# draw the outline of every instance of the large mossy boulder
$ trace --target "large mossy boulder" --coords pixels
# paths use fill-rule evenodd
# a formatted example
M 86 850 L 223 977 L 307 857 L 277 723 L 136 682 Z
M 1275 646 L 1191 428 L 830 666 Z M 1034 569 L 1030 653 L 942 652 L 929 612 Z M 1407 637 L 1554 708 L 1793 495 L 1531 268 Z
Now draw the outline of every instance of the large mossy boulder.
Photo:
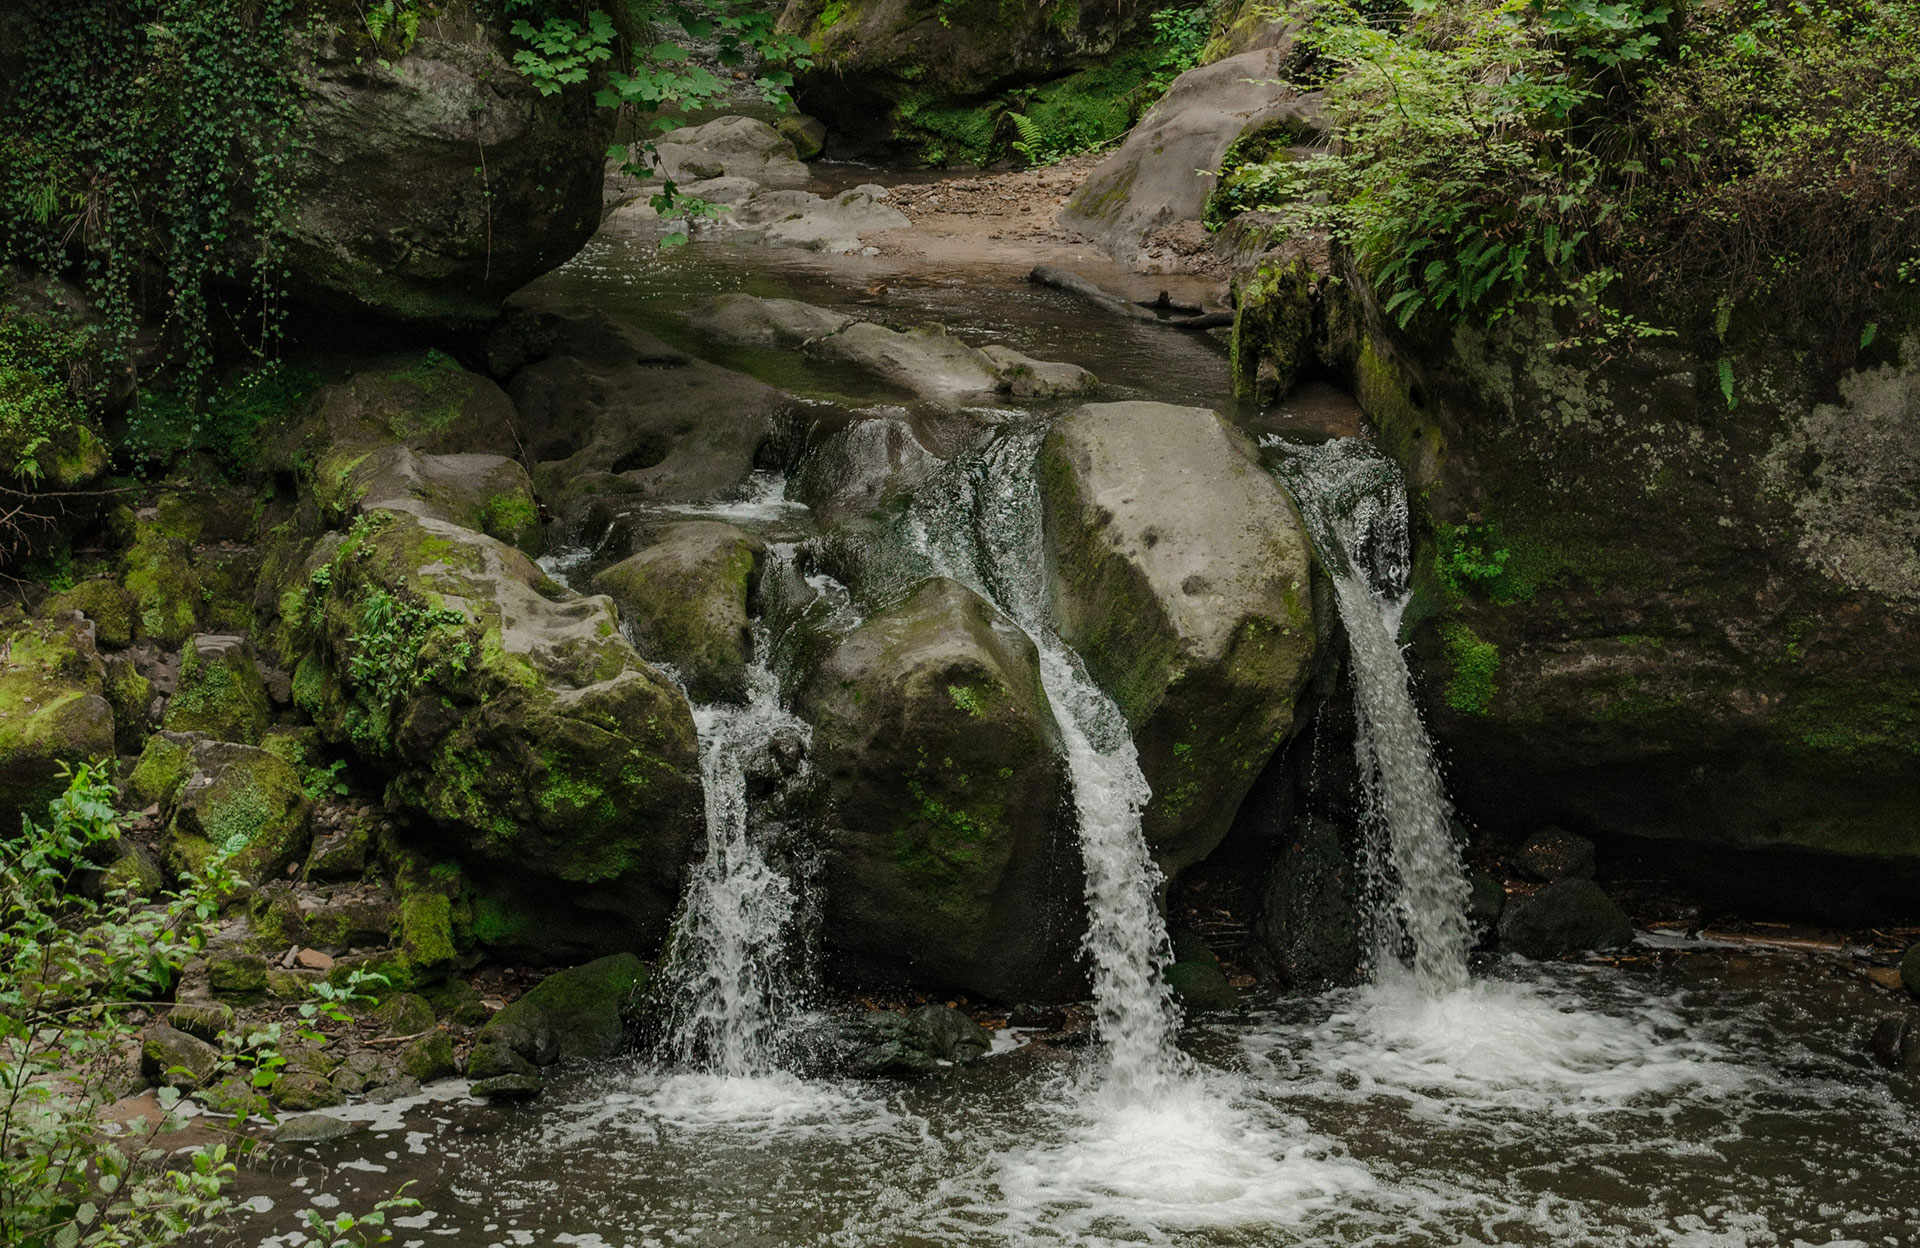
M 424 454 L 402 444 L 377 449 L 350 469 L 340 483 L 342 500 L 349 499 L 361 515 L 380 510 L 395 510 L 447 521 L 481 532 L 536 555 L 543 551 L 539 508 L 528 473 L 518 461 L 505 455 L 474 453 Z
M 1306 683 L 1314 655 L 1310 547 L 1296 508 L 1244 441 L 1211 411 L 1141 402 L 1083 405 L 1055 424 L 1041 448 L 1039 466 L 1059 628 L 1131 724 L 1153 798 L 1144 813 L 1145 834 L 1156 858 L 1171 875 L 1205 857 L 1225 835 L 1245 793 L 1295 723 L 1295 701 Z
M 626 1045 L 625 1009 L 645 988 L 649 978 L 649 967 L 631 952 L 611 955 L 551 975 L 494 1015 L 477 1035 L 468 1073 L 480 1078 L 532 1073 L 532 1068 L 567 1059 L 595 1060 L 616 1056 Z
M 277 429 L 261 450 L 264 466 L 292 476 L 329 524 L 351 518 L 385 467 L 390 474 L 405 469 L 385 459 L 401 449 L 421 458 L 477 455 L 511 457 L 518 453 L 517 419 L 511 399 L 489 379 L 470 372 L 442 352 L 403 352 L 366 360 L 355 372 L 318 390 L 298 418 Z M 389 480 L 384 491 L 396 499 L 408 494 Z
M 1407 476 L 1418 538 L 1410 656 L 1461 807 L 1481 823 L 1522 833 L 1550 823 L 1577 828 L 1602 844 L 1623 837 L 1655 842 L 1691 885 L 1724 900 L 1851 922 L 1908 911 L 1920 858 L 1920 335 L 1883 325 L 1868 347 L 1807 349 L 1831 338 L 1831 325 L 1748 334 L 1701 351 L 1649 343 L 1629 353 L 1564 347 L 1562 329 L 1541 313 L 1484 333 L 1462 330 L 1445 342 L 1416 341 L 1387 326 L 1358 298 L 1328 308 L 1327 362 L 1351 371 L 1358 397 Z M 1808 855 L 1759 871 L 1726 869 L 1728 852 Z
M 802 104 L 860 149 L 916 138 L 939 149 L 919 148 L 922 156 L 976 160 L 987 151 L 998 115 L 975 114 L 970 107 L 1003 90 L 1062 77 L 1106 58 L 1145 18 L 1147 7 L 1129 0 L 1118 5 L 1095 0 L 789 0 L 779 27 L 809 40 L 814 48 L 813 66 L 801 75 L 796 90 Z
M 258 744 L 267 727 L 270 711 L 267 691 L 256 664 L 252 647 L 244 637 L 228 634 L 204 634 L 196 636 L 183 648 L 177 688 L 167 704 L 162 726 L 170 732 L 201 732 L 219 740 Z
M 1004 1001 L 1071 997 L 1081 982 L 1074 951 L 1080 934 L 1080 885 L 1063 762 L 1031 641 L 989 603 L 956 582 L 938 577 L 925 582 L 904 602 L 867 620 L 827 655 L 799 695 L 799 709 L 814 724 L 813 761 L 831 804 L 825 883 L 825 937 L 843 953 L 870 967 Z
M 90 578 L 52 595 L 42 605 L 40 614 L 50 617 L 74 610 L 83 613 L 94 626 L 97 644 L 111 647 L 125 647 L 134 640 L 134 606 L 132 598 L 118 581 L 109 576 Z
M 297 298 L 338 310 L 431 325 L 474 325 L 491 318 L 507 295 L 571 258 L 599 226 L 604 161 L 613 126 L 613 111 L 596 107 L 590 82 L 548 96 L 513 64 L 520 47 L 491 7 L 455 0 L 440 4 L 401 55 L 369 46 L 364 23 L 351 10 L 309 24 L 297 57 L 304 79 L 302 138 L 287 174 L 287 209 L 281 221 L 287 291 Z
M 746 670 L 750 655 L 748 604 L 755 566 L 764 544 L 731 525 L 713 521 L 690 521 L 663 527 L 644 550 L 596 575 L 592 588 L 614 599 L 639 651 L 650 660 L 673 665 L 694 702 L 744 701 L 747 695 Z
M 247 491 L 198 489 L 160 492 L 138 510 L 121 512 L 121 522 L 131 528 L 131 539 L 120 558 L 121 586 L 131 605 L 131 635 L 170 648 L 180 647 L 194 634 L 204 632 L 244 632 L 252 626 L 252 589 L 257 573 L 256 559 L 247 544 L 252 536 L 253 500 Z
M 106 670 L 95 649 L 92 625 L 76 613 L 55 618 L 30 620 L 0 627 L 0 821 L 0 834 L 11 836 L 17 831 L 22 813 L 44 822 L 47 804 L 68 787 L 62 770 L 93 760 L 113 758 L 115 751 L 115 717 L 106 692 Z
M 440 829 L 467 862 L 526 886 L 542 882 L 551 889 L 556 933 L 569 909 L 600 914 L 632 944 L 644 945 L 664 933 L 701 820 L 694 726 L 686 699 L 621 636 L 611 600 L 574 594 L 549 579 L 520 552 L 495 539 L 443 521 L 400 512 L 377 512 L 318 545 L 284 602 L 311 647 L 295 678 L 295 696 L 326 734 L 388 772 L 388 804 Z
M 167 864 L 175 874 L 202 874 L 217 856 L 245 883 L 258 886 L 283 877 L 288 868 L 304 860 L 311 841 L 310 805 L 297 772 L 283 759 L 257 747 L 196 737 L 191 739 L 190 770 L 173 795 L 166 847 Z

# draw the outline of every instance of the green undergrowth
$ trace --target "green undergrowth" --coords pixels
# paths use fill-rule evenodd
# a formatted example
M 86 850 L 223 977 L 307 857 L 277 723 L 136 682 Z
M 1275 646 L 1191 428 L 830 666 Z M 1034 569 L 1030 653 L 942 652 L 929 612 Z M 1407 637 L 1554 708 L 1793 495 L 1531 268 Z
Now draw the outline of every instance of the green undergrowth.
M 1341 141 L 1302 160 L 1284 154 L 1235 172 L 1231 208 L 1270 208 L 1295 229 L 1325 231 L 1348 249 L 1389 315 L 1406 327 L 1495 326 L 1526 306 L 1553 308 L 1563 345 L 1630 345 L 1643 337 L 1767 326 L 1810 332 L 1847 358 L 1870 342 L 1889 305 L 1920 282 L 1920 5 L 1910 0 L 1621 0 L 1470 0 L 1459 2 L 1280 5 L 1281 14 L 1308 23 L 1306 64 L 1295 85 L 1324 89 L 1327 116 Z
M 915 149 L 927 165 L 987 165 L 1015 155 L 1029 165 L 1049 164 L 1076 153 L 1098 149 L 1121 138 L 1181 74 L 1198 63 L 1209 28 L 1210 5 L 1165 7 L 1150 14 L 1144 36 L 1116 50 L 1100 63 L 1037 86 L 1008 91 L 982 101 L 958 101 L 932 94 L 908 94 L 895 108 L 896 136 Z

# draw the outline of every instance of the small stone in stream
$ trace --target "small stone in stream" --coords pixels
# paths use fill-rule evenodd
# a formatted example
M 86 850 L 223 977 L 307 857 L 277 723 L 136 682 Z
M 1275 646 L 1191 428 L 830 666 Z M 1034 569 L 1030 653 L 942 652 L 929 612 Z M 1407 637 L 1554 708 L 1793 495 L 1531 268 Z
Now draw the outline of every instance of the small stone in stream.
M 1531 896 L 1512 901 L 1498 924 L 1501 948 L 1539 961 L 1574 953 L 1621 948 L 1631 944 L 1635 935 L 1626 914 L 1590 879 L 1571 878 L 1553 882 Z
M 490 1100 L 530 1100 L 539 1095 L 543 1088 L 543 1081 L 537 1076 L 518 1074 L 508 1074 L 480 1081 L 472 1085 L 470 1091 L 472 1095 Z
M 1907 991 L 1916 998 L 1920 998 L 1920 942 L 1906 950 L 1899 967 L 1901 980 Z
M 477 1106 L 457 1106 L 448 1115 L 455 1132 L 473 1135 L 491 1135 L 505 1128 L 508 1120 L 505 1115 L 493 1109 Z
M 1904 1016 L 1890 1016 L 1880 1019 L 1871 1032 L 1868 1041 L 1868 1048 L 1874 1060 L 1883 1067 L 1897 1068 L 1903 1065 L 1910 1045 L 1911 1021 Z
M 232 1026 L 234 1015 L 232 1008 L 217 1001 L 186 1001 L 178 1003 L 167 1013 L 166 1021 L 170 1026 L 203 1041 L 216 1042 L 222 1032 Z
M 319 1109 L 338 1104 L 342 1096 L 326 1076 L 308 1071 L 295 1071 L 278 1076 L 271 1085 L 270 1098 L 280 1109 L 296 1111 Z
M 538 1074 L 538 1069 L 533 1062 L 506 1043 L 495 1041 L 483 1041 L 475 1045 L 468 1058 L 466 1074 L 471 1079 L 484 1080 L 508 1074 L 533 1076 Z
M 1012 1028 L 1032 1029 L 1044 1032 L 1056 1032 L 1064 1029 L 1066 1022 L 1065 1012 L 1058 1006 L 1040 1003 L 1022 1003 L 1014 1007 L 1008 1018 L 1008 1026 Z
M 1240 1008 L 1241 1002 L 1238 993 L 1232 988 L 1216 962 L 1183 961 L 1170 964 L 1165 971 L 1166 982 L 1186 1011 L 1190 1013 L 1229 1012 Z
M 190 1092 L 201 1086 L 212 1075 L 219 1059 L 219 1051 L 204 1041 L 163 1023 L 150 1026 L 142 1036 L 141 1069 L 144 1076 L 162 1085 Z
M 430 1005 L 420 996 L 410 993 L 401 993 L 389 998 L 378 1007 L 374 1015 L 382 1035 L 392 1037 L 421 1035 L 435 1027 L 435 1015 Z
M 447 1032 L 437 1030 L 404 1046 L 399 1056 L 399 1064 L 408 1076 L 422 1083 L 457 1073 L 451 1038 Z
M 1551 825 L 1530 837 L 1515 854 L 1514 866 L 1526 878 L 1549 883 L 1568 878 L 1593 878 L 1596 873 L 1596 850 L 1592 841 Z
M 331 1078 L 335 1089 L 343 1095 L 357 1095 L 372 1087 L 388 1083 L 399 1077 L 397 1067 L 387 1058 L 370 1050 L 361 1050 L 346 1057 Z
M 402 1075 L 391 1082 L 374 1087 L 367 1092 L 364 1099 L 370 1103 L 380 1104 L 412 1098 L 420 1094 L 421 1086 L 418 1081 L 410 1077 Z
M 933 1051 L 945 1060 L 961 1063 L 973 1061 L 984 1055 L 991 1048 L 992 1036 L 965 1014 L 954 1007 L 930 1004 L 916 1009 L 909 1017 L 927 1036 Z
M 291 1146 L 335 1141 L 357 1133 L 364 1129 L 362 1124 L 351 1122 L 325 1114 L 305 1113 L 284 1119 L 273 1129 L 272 1138 L 275 1143 Z
M 320 950 L 309 948 L 301 948 L 293 959 L 299 966 L 313 970 L 330 970 L 334 964 L 333 957 Z

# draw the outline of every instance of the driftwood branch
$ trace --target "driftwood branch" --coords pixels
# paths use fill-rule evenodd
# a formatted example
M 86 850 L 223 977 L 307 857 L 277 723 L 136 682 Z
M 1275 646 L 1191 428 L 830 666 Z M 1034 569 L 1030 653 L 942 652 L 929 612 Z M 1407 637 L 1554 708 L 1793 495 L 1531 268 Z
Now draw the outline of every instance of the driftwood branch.
M 1231 326 L 1234 318 L 1231 312 L 1218 312 L 1178 317 L 1161 317 L 1149 308 L 1177 308 L 1167 293 L 1143 306 L 1116 296 L 1077 274 L 1052 266 L 1038 266 L 1029 273 L 1029 281 L 1077 295 L 1114 316 L 1167 327 L 1192 331 Z

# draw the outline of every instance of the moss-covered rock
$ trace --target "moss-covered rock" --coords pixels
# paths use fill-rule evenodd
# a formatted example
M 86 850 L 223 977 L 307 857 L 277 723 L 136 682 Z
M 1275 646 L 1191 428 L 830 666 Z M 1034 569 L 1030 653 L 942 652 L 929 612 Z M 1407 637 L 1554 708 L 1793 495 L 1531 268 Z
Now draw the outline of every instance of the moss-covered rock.
M 1120 148 L 1086 179 L 1062 213 L 1062 222 L 1092 237 L 1108 253 L 1129 264 L 1140 257 L 1160 230 L 1183 224 L 1197 233 L 1218 182 L 1217 174 L 1233 144 L 1249 133 L 1281 128 L 1302 139 L 1319 128 L 1315 96 L 1298 94 L 1286 81 L 1287 55 L 1278 47 L 1244 52 L 1184 73 L 1134 128 Z
M 202 588 L 194 567 L 191 549 L 187 541 L 159 533 L 150 523 L 142 521 L 135 542 L 124 554 L 122 584 L 133 605 L 133 630 L 135 637 L 170 647 L 180 646 L 201 627 Z
M 302 861 L 310 842 L 309 804 L 297 773 L 283 760 L 257 747 L 201 740 L 193 749 L 193 772 L 180 789 L 168 831 L 168 865 L 177 873 L 201 873 L 216 854 L 245 882 L 257 885 L 281 878 L 289 867 Z
M 560 904 L 619 917 L 633 941 L 663 934 L 701 818 L 694 728 L 687 701 L 622 638 L 610 600 L 569 594 L 512 547 L 465 528 L 405 513 L 380 512 L 358 524 L 346 540 L 317 550 L 299 591 L 300 608 L 315 636 L 316 689 L 302 700 L 327 736 L 378 763 L 390 776 L 388 804 L 446 830 L 467 862 L 565 888 Z
M 1819 329 L 1712 336 L 1623 353 L 1564 346 L 1564 329 L 1544 310 L 1487 333 L 1462 329 L 1442 341 L 1410 336 L 1381 322 L 1350 275 L 1325 361 L 1349 371 L 1363 406 L 1408 479 L 1417 533 L 1411 655 L 1461 806 L 1480 822 L 1523 833 L 1551 822 L 1600 838 L 1626 836 L 1750 851 L 1794 850 L 1871 863 L 1920 864 L 1920 577 L 1912 483 L 1920 473 L 1920 335 L 1884 327 L 1871 347 L 1834 354 L 1803 349 Z M 1770 901 L 1792 906 L 1800 889 L 1784 881 Z M 1723 359 L 1735 405 L 1722 390 Z
M 1304 369 L 1315 362 L 1313 311 L 1317 274 L 1300 258 L 1264 261 L 1251 274 L 1240 277 L 1233 286 L 1235 318 L 1231 344 L 1235 396 L 1269 406 L 1291 391 Z
M 114 756 L 115 726 L 113 707 L 105 695 L 105 668 L 95 648 L 92 626 L 75 614 L 51 620 L 30 620 L 10 627 L 0 626 L 0 814 L 1 826 L 16 832 L 22 813 L 44 822 L 47 804 L 67 788 L 62 768 Z
M 1145 833 L 1157 859 L 1171 874 L 1205 857 L 1224 836 L 1247 789 L 1294 725 L 1294 702 L 1306 683 L 1314 653 L 1310 548 L 1297 510 L 1241 438 L 1210 411 L 1145 402 L 1083 405 L 1056 424 L 1043 445 L 1039 465 L 1060 630 L 1131 723 L 1153 797 L 1144 814 Z
M 425 454 L 398 443 L 373 451 L 353 462 L 338 479 L 329 499 L 340 511 L 330 519 L 382 510 L 398 510 L 449 521 L 493 536 L 528 553 L 539 554 L 542 548 L 539 507 L 528 474 L 518 461 L 507 456 L 475 453 Z
M 402 1047 L 399 1056 L 400 1069 L 408 1076 L 423 1083 L 455 1074 L 457 1070 L 451 1036 L 445 1030 L 435 1030 L 428 1035 L 421 1037 Z
M 143 844 L 122 843 L 120 855 L 108 867 L 101 880 L 101 889 L 107 894 L 123 893 L 134 899 L 143 900 L 157 899 L 166 885 L 165 873 L 157 856 Z
M 243 1004 L 259 1000 L 267 993 L 269 972 L 268 962 L 264 956 L 234 947 L 227 947 L 209 952 L 206 958 L 210 988 L 220 997 Z
M 901 144 L 929 163 L 982 163 L 996 151 L 993 140 L 1008 103 L 995 100 L 1006 89 L 1027 87 L 1102 63 L 1143 23 L 1144 9 L 1080 0 L 790 0 L 780 26 L 809 40 L 814 48 L 814 67 L 801 75 L 798 91 L 805 106 L 828 123 L 856 149 Z M 1125 89 L 1106 93 L 1109 106 L 1128 94 Z M 1131 120 L 1122 109 L 1116 133 Z
M 1067 818 L 1066 781 L 1054 724 L 1031 642 L 990 604 L 955 581 L 926 581 L 904 603 L 867 620 L 826 657 L 800 693 L 798 707 L 815 725 L 813 761 L 832 808 L 825 882 L 825 937 L 846 954 L 888 971 L 1006 1001 L 1072 996 L 1080 986 L 1072 950 L 1080 929 L 1077 863 Z
M 622 1010 L 646 985 L 649 974 L 646 964 L 632 954 L 615 954 L 551 975 L 495 1015 L 477 1037 L 476 1046 L 501 1045 L 538 1066 L 559 1059 L 597 1059 L 617 1055 L 627 1043 Z
M 142 1034 L 141 1053 L 141 1068 L 146 1077 L 163 1086 L 189 1091 L 199 1088 L 210 1079 L 219 1061 L 219 1050 L 205 1041 L 163 1023 L 151 1026 Z
M 178 795 L 195 769 L 195 746 L 206 739 L 198 734 L 185 734 L 162 731 L 148 736 L 141 754 L 126 782 L 126 792 L 136 803 L 168 807 Z
M 287 171 L 288 209 L 279 220 L 286 289 L 298 299 L 347 312 L 433 325 L 470 325 L 488 320 L 508 294 L 572 257 L 599 226 L 602 173 L 614 118 L 592 101 L 597 78 L 549 95 L 512 63 L 521 46 L 489 9 L 465 0 L 445 0 L 402 54 L 384 58 L 368 45 L 358 21 L 301 23 L 305 41 L 294 61 L 303 68 L 302 140 Z
M 122 754 L 138 754 L 142 748 L 150 725 L 150 714 L 154 697 L 154 685 L 139 669 L 133 657 L 125 653 L 103 655 L 104 691 L 114 715 L 116 747 Z
M 113 577 L 92 577 L 48 598 L 42 608 L 42 614 L 53 616 L 69 611 L 81 611 L 94 625 L 97 644 L 112 647 L 123 647 L 131 643 L 135 637 L 134 603 L 127 591 Z
M 254 745 L 260 742 L 270 716 L 268 697 L 250 645 L 244 637 L 227 634 L 195 635 L 183 649 L 177 689 L 166 705 L 162 727 L 174 733 L 201 732 L 220 740 Z
M 695 702 L 742 701 L 746 698 L 746 670 L 750 649 L 748 601 L 756 563 L 764 544 L 731 525 L 709 521 L 692 521 L 664 527 L 643 551 L 597 574 L 591 586 L 615 600 L 643 657 L 674 666 Z

